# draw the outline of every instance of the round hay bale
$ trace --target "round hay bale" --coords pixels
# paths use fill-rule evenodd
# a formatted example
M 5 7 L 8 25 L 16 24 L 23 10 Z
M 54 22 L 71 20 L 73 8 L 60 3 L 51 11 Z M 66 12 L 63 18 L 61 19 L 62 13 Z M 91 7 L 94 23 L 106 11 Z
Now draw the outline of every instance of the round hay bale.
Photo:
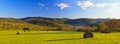
M 21 33 L 17 32 L 17 36 L 18 35 Z
M 86 31 L 84 34 L 84 38 L 93 38 L 93 33 L 90 31 Z
M 17 35 L 21 35 L 20 34 L 17 30 Z

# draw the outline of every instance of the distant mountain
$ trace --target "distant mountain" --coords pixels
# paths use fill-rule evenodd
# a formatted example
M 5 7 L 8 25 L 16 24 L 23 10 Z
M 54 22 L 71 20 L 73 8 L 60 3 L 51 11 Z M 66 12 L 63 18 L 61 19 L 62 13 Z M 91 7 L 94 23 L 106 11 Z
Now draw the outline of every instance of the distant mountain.
M 51 24 L 54 26 L 57 26 L 54 24 L 64 24 L 62 25 L 66 24 L 75 26 L 88 25 L 92 25 L 100 21 L 103 21 L 105 19 L 94 19 L 82 18 L 76 19 L 62 18 L 53 18 L 39 17 L 26 17 L 28 18 L 23 18 L 20 20 L 26 21 L 33 24 L 45 25 L 48 24 L 48 25 Z M 43 22 L 44 22 L 44 23 L 43 24 Z
M 37 30 L 41 29 L 42 31 L 43 27 L 46 27 L 46 29 L 49 29 L 45 26 L 41 26 L 33 24 L 28 23 L 21 20 L 19 20 L 12 18 L 0 18 L 0 30 L 21 30 L 26 27 L 30 29 L 31 30 Z
M 67 26 L 68 24 L 63 23 L 68 19 L 62 18 L 52 18 L 40 17 L 29 17 L 25 18 L 19 19 L 25 21 L 29 23 L 38 25 L 45 26 L 56 27 Z
M 76 19 L 62 18 L 54 18 L 40 17 L 27 17 L 25 18 L 18 19 L 12 18 L 0 18 L 0 30 L 20 30 L 26 27 L 27 27 L 31 30 L 58 30 L 56 29 L 61 30 L 59 29 L 64 30 L 71 30 L 72 28 L 72 26 L 79 26 L 88 25 L 92 25 L 100 21 L 103 21 L 105 19 L 94 19 L 82 18 Z
M 53 23 L 52 19 L 47 20 L 47 18 L 43 19 L 45 18 L 41 19 L 43 18 L 38 19 L 40 18 L 36 19 L 32 18 L 32 21 L 31 19 L 30 21 L 31 18 L 26 20 L 21 19 L 7 18 L 0 18 L 0 30 L 22 30 L 24 28 L 29 28 L 31 30 L 53 30 L 51 31 L 55 30 L 66 30 L 66 31 L 71 29 L 72 27 L 70 25 L 64 24 L 59 22 L 59 24 L 56 20 L 56 22 L 54 21 Z M 60 28 L 61 29 L 59 29 L 59 28 Z

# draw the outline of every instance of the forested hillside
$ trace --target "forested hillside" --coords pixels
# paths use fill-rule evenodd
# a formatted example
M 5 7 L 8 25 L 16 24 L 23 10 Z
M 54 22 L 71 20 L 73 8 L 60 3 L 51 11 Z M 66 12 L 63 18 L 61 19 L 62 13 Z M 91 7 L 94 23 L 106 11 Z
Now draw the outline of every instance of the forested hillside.
M 51 18 L 39 17 L 28 17 L 26 18 L 20 19 L 22 20 L 29 23 L 38 25 L 43 26 L 55 27 L 59 27 L 68 26 L 68 24 L 63 23 L 67 20 L 66 19 L 62 19 L 61 17 L 61 19 L 55 18 Z
M 28 23 L 28 22 L 17 19 L 9 18 L 0 18 L 0 30 L 22 30 L 24 28 L 29 28 L 29 30 L 53 30 L 51 31 L 59 29 L 60 31 L 61 30 L 68 30 L 68 26 L 69 27 L 71 26 L 64 24 L 60 24 L 52 22 L 45 20 L 41 21 L 43 22 L 33 23 Z M 36 20 L 35 22 L 36 22 L 40 20 Z M 58 28 L 62 28 L 60 29 Z M 38 23 L 39 23 L 39 24 L 38 25 Z
M 28 23 L 24 22 L 20 20 L 18 20 L 7 18 L 0 18 L 0 30 L 19 30 L 24 28 L 25 27 L 29 27 L 30 30 L 35 30 L 42 29 L 40 30 L 44 29 L 46 29 L 48 28 L 44 26 L 40 26 Z
M 101 20 L 97 19 L 91 19 L 85 18 L 81 18 L 79 19 L 73 19 L 67 20 L 66 19 L 65 24 L 75 25 L 73 26 L 79 26 L 88 25 L 92 25 L 100 21 L 102 21 L 102 18 Z
M 91 26 L 95 26 L 93 27 L 91 27 L 92 29 L 93 28 L 95 29 L 92 30 L 103 31 L 119 31 L 120 30 L 120 26 L 119 23 L 120 25 L 120 20 L 118 19 L 108 19 L 110 20 L 106 19 L 89 19 L 85 18 L 75 19 L 61 18 L 53 18 L 39 17 L 28 17 L 20 19 L 8 18 L 0 18 L 0 30 L 23 30 L 23 28 L 28 28 L 30 30 L 38 30 L 53 31 L 73 31 L 77 29 L 73 28 L 73 26 L 89 26 L 93 25 Z M 100 26 L 102 28 L 99 29 Z M 79 30 L 83 30 L 85 29 L 81 29 Z M 90 28 L 88 27 L 85 28 Z M 96 27 L 98 28 L 95 28 L 94 27 Z M 104 28 L 106 29 L 103 29 Z
M 76 19 L 62 18 L 53 18 L 39 17 L 26 17 L 28 18 L 23 18 L 20 20 L 26 21 L 33 24 L 45 25 L 50 26 L 46 24 L 51 24 L 52 26 L 56 26 L 56 24 L 66 24 L 76 26 L 89 25 L 95 24 L 96 23 L 100 21 L 103 21 L 105 19 L 96 19 L 82 18 Z
M 53 18 L 39 17 L 27 17 L 25 18 L 18 19 L 10 18 L 0 18 L 0 30 L 22 30 L 24 28 L 29 28 L 29 30 L 50 30 L 54 31 L 57 30 L 61 30 L 68 31 L 69 30 L 70 31 L 75 29 L 71 26 L 76 26 L 87 25 L 91 25 L 96 23 L 100 20 L 94 19 L 86 19 L 88 18 L 75 19 L 61 18 Z

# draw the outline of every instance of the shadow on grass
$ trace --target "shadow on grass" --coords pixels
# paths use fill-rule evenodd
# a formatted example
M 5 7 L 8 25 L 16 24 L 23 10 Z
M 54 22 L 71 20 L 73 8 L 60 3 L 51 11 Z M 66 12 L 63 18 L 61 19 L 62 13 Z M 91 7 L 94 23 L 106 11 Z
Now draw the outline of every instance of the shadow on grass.
M 70 40 L 76 40 L 85 39 L 83 38 L 71 38 L 69 39 L 58 39 L 46 40 L 47 41 L 59 41 Z

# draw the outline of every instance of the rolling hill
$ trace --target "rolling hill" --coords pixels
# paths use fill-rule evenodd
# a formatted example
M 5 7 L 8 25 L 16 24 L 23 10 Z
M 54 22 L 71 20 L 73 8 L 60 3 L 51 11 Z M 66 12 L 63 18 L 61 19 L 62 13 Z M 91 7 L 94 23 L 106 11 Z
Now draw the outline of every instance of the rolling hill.
M 0 30 L 21 30 L 26 27 L 30 29 L 31 30 L 72 30 L 73 29 L 72 26 L 79 26 L 88 25 L 92 25 L 98 22 L 99 21 L 105 20 L 103 19 L 92 19 L 84 18 L 76 19 L 62 18 L 54 18 L 40 17 L 27 17 L 25 18 L 18 19 L 12 18 L 0 18 Z
M 23 18 L 20 20 L 26 21 L 33 24 L 38 24 L 43 25 L 48 23 L 49 24 L 54 24 L 52 25 L 59 24 L 66 24 L 76 26 L 87 25 L 91 25 L 96 23 L 100 21 L 103 21 L 105 19 L 94 19 L 82 18 L 76 19 L 62 18 L 53 18 L 39 17 L 26 17 L 28 18 Z M 44 22 L 46 23 L 41 23 Z

